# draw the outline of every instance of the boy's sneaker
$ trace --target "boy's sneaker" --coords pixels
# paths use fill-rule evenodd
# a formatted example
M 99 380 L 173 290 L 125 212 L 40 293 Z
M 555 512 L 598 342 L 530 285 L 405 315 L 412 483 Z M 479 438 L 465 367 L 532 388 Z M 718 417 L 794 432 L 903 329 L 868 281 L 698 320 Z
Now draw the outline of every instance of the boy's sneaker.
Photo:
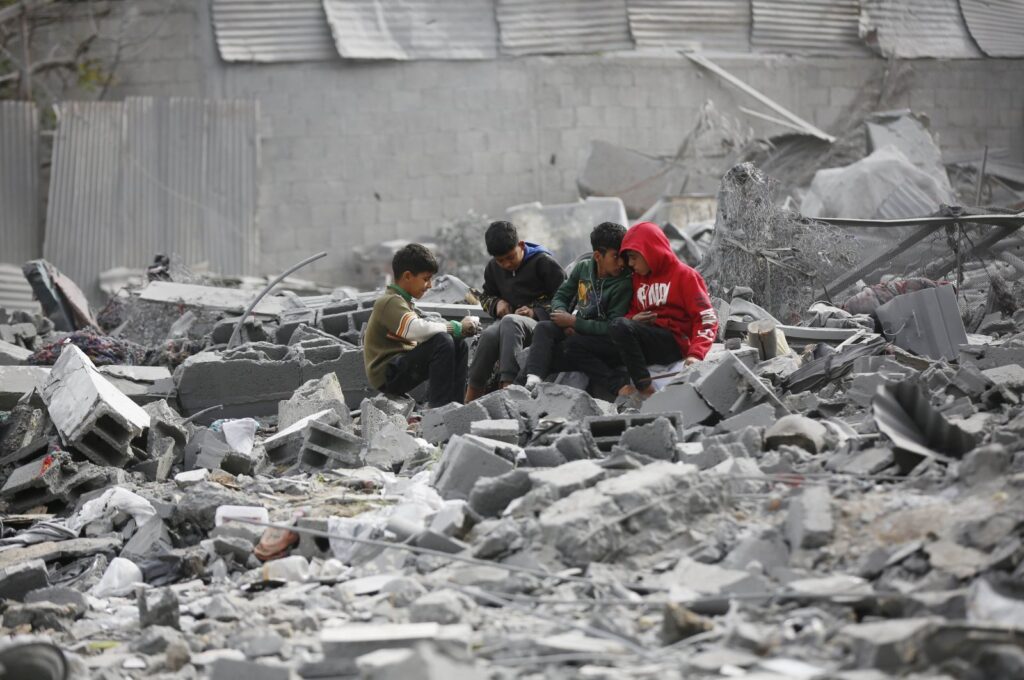
M 531 391 L 541 383 L 542 379 L 538 376 L 533 374 L 529 374 L 526 379 L 525 388 Z

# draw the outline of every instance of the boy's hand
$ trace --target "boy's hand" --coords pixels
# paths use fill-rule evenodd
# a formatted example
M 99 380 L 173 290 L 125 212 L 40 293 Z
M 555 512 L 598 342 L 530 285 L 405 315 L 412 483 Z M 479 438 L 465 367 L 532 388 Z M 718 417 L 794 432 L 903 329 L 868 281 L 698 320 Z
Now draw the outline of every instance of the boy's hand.
M 515 310 L 515 314 L 523 316 L 530 318 L 534 318 L 534 312 L 532 308 L 525 305 Z
M 690 366 L 700 362 L 701 360 L 696 357 L 692 356 L 687 356 L 684 362 L 684 366 Z
M 496 314 L 498 318 L 500 318 L 511 313 L 512 309 L 510 303 L 501 298 L 497 303 L 496 308 Z
M 480 329 L 479 322 L 474 316 L 466 316 L 461 320 L 462 334 L 466 337 L 471 337 L 477 334 Z
M 650 311 L 644 311 L 636 314 L 632 317 L 635 322 L 647 325 L 653 325 L 657 317 L 657 313 Z
M 559 309 L 552 312 L 550 318 L 560 329 L 569 329 L 574 328 L 576 317 L 564 310 Z

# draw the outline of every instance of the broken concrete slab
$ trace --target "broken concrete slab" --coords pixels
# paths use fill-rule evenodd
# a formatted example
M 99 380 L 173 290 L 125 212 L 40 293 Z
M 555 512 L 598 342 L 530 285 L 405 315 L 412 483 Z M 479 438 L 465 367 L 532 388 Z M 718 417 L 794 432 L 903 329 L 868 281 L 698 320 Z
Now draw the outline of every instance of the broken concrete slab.
M 27 365 L 29 357 L 34 353 L 30 350 L 12 343 L 0 339 L 0 366 L 12 366 Z
M 22 601 L 30 591 L 36 591 L 49 586 L 48 573 L 44 559 L 27 558 L 7 563 L 6 566 L 0 567 L 0 599 Z
M 386 470 L 396 469 L 409 460 L 415 457 L 420 450 L 420 443 L 408 433 L 404 427 L 400 427 L 391 422 L 387 422 L 371 436 L 368 442 L 364 458 L 367 465 L 371 465 Z
M 490 415 L 486 408 L 476 400 L 467 404 L 445 411 L 441 417 L 447 439 L 455 435 L 465 435 L 471 433 L 472 423 L 490 419 Z
M 677 412 L 681 415 L 683 428 L 688 428 L 704 422 L 711 418 L 716 413 L 701 396 L 693 385 L 687 384 L 671 384 L 666 386 L 644 402 L 641 408 L 641 412 L 646 414 L 653 413 Z
M 538 518 L 544 540 L 555 546 L 564 562 L 578 567 L 593 562 L 610 561 L 625 555 L 640 555 L 660 549 L 666 539 L 683 530 L 688 522 L 721 506 L 725 499 L 724 485 L 717 481 L 698 478 L 694 467 L 659 461 L 573 493 L 547 507 Z M 625 514 L 632 519 L 627 523 L 622 521 Z
M 324 629 L 319 636 L 325 660 L 330 660 L 337 672 L 351 672 L 356 670 L 355 659 L 378 650 L 400 649 L 407 648 L 421 642 L 436 642 L 465 648 L 468 644 L 469 627 L 462 625 L 443 626 L 436 623 L 409 623 L 407 624 L 352 624 Z
M 310 380 L 299 387 L 289 399 L 279 403 L 278 412 L 278 427 L 282 430 L 289 428 L 295 423 L 315 413 L 319 413 L 325 410 L 333 410 L 338 416 L 338 422 L 348 425 L 352 423 L 351 415 L 345 401 L 345 396 L 336 374 L 330 373 L 317 380 Z
M 840 629 L 839 636 L 849 643 L 857 668 L 876 668 L 882 670 L 892 670 L 909 666 L 923 662 L 924 647 L 928 638 L 943 620 L 936 617 L 915 618 L 878 621 L 847 625 Z
M 494 476 L 480 478 L 473 485 L 468 498 L 468 505 L 475 512 L 483 517 L 496 517 L 503 513 L 510 503 L 528 493 L 532 487 L 532 483 L 530 475 L 535 473 L 522 469 L 516 469 Z
M 470 433 L 474 435 L 505 442 L 514 445 L 518 445 L 522 425 L 518 419 L 505 418 L 503 419 L 496 419 L 476 421 L 471 424 Z
M 133 458 L 131 444 L 150 424 L 149 414 L 119 391 L 97 371 L 88 357 L 74 345 L 66 345 L 61 353 L 42 389 L 42 396 L 47 405 L 49 414 L 64 440 L 80 451 L 96 464 L 122 467 Z
M 620 437 L 619 445 L 629 450 L 655 459 L 666 460 L 674 460 L 675 454 L 675 445 L 678 440 L 677 428 L 669 419 L 663 416 L 659 416 L 651 422 L 631 425 Z
M 442 457 L 435 471 L 432 483 L 444 499 L 468 499 L 477 481 L 485 477 L 496 477 L 512 470 L 514 466 L 513 461 L 522 450 L 501 442 L 471 435 L 454 435 L 449 441 L 443 452 Z

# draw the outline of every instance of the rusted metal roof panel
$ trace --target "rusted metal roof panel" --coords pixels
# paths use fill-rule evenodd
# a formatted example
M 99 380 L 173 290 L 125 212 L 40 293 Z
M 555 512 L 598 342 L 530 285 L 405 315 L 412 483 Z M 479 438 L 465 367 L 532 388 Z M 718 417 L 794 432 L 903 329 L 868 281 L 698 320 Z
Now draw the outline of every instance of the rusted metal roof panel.
M 213 0 L 211 9 L 215 37 L 222 60 L 232 62 L 285 62 L 333 60 L 338 58 L 321 0 Z
M 913 58 L 974 58 L 983 56 L 969 34 L 957 0 L 861 0 L 860 34 L 866 43 L 886 57 Z
M 115 266 L 146 267 L 157 253 L 180 255 L 186 262 L 208 261 L 212 269 L 228 274 L 254 274 L 259 249 L 256 222 L 258 167 L 258 110 L 255 101 L 140 97 L 114 103 L 69 102 L 59 105 L 59 122 L 54 144 L 44 256 L 75 281 L 91 300 L 99 301 L 98 274 Z
M 41 240 L 39 181 L 39 117 L 36 105 L 32 102 L 10 101 L 0 101 L 0 261 L 18 265 L 39 255 Z
M 550 0 L 497 0 L 496 8 L 502 52 L 514 55 L 584 53 L 592 53 L 633 49 L 627 17 L 626 0 L 564 0 L 557 2 Z
M 960 7 L 969 32 L 985 54 L 991 57 L 1024 57 L 1024 3 L 1019 0 L 960 0 Z
M 419 59 L 471 60 L 496 58 L 497 54 L 497 29 L 494 0 L 322 0 L 338 53 L 345 58 L 406 60 Z
M 860 39 L 858 29 L 860 8 L 858 0 L 751 0 L 752 12 L 752 45 L 756 50 L 800 55 L 859 56 L 870 54 Z
M 751 9 L 749 0 L 628 0 L 627 4 L 629 23 L 632 34 L 638 48 L 661 48 L 711 50 L 742 52 L 750 52 Z

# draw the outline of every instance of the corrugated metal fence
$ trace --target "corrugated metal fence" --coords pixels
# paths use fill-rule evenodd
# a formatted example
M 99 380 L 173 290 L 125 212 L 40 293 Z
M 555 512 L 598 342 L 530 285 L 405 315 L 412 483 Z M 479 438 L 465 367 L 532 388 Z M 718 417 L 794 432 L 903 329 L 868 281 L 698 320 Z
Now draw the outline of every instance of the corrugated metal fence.
M 630 28 L 638 48 L 666 48 L 716 50 L 750 52 L 751 0 L 628 0 L 627 5 Z
M 214 31 L 221 56 L 225 61 L 266 62 L 318 61 L 338 59 L 321 0 L 213 0 L 211 9 Z
M 341 57 L 359 59 L 490 59 L 501 53 L 512 55 L 595 53 L 640 49 L 778 53 L 842 57 L 871 55 L 871 49 L 886 56 L 971 58 L 984 56 L 1024 56 L 1024 3 L 1020 0 L 212 0 L 212 17 L 219 50 L 225 61 L 314 61 Z
M 12 101 L 0 101 L 0 261 L 19 265 L 28 260 L 38 257 L 41 245 L 40 241 L 39 138 L 39 117 L 36 105 L 30 102 Z
M 187 262 L 207 261 L 215 271 L 233 274 L 255 273 L 259 249 L 256 221 L 258 166 L 258 111 L 255 101 L 138 97 L 115 103 L 69 102 L 59 105 L 59 121 L 54 144 L 44 256 L 71 277 L 93 300 L 99 300 L 98 273 L 115 266 L 146 267 L 156 253 L 177 253 Z
M 415 59 L 494 59 L 497 55 L 497 28 L 493 0 L 322 0 L 339 55 L 347 58 L 408 60 Z
M 885 56 L 904 58 L 932 57 L 937 58 L 975 58 L 983 56 L 969 35 L 957 0 L 861 0 L 861 37 Z

